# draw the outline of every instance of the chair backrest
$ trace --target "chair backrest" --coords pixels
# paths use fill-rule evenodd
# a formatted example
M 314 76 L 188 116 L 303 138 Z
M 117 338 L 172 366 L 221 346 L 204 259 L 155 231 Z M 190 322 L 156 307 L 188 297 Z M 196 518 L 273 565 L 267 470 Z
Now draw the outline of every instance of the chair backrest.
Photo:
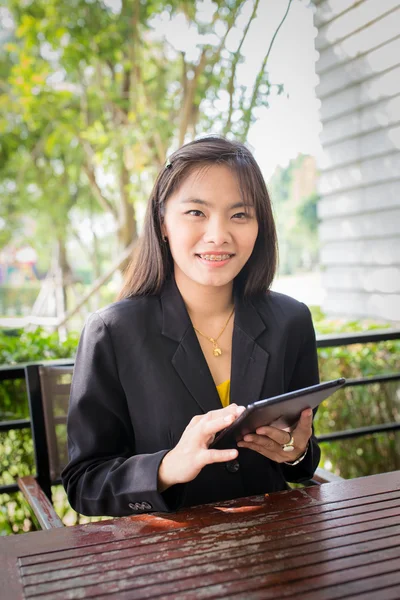
M 61 472 L 68 462 L 67 441 L 67 433 L 66 428 L 70 391 L 72 379 L 73 367 L 57 366 L 39 366 L 39 373 L 42 395 L 44 416 L 49 459 L 50 477 L 52 481 L 60 479 Z
M 37 479 L 47 495 L 51 498 L 51 484 L 60 482 L 61 471 L 68 462 L 66 422 L 67 418 L 70 390 L 74 365 L 70 365 L 30 365 L 25 368 L 27 389 L 29 401 L 32 426 L 32 435 L 34 444 L 37 475 Z

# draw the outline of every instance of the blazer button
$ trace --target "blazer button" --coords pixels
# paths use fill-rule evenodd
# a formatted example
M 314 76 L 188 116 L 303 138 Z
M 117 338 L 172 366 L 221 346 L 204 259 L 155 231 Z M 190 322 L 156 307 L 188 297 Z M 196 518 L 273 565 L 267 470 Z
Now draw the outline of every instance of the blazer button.
M 232 473 L 236 473 L 239 471 L 240 467 L 239 461 L 235 459 L 226 463 L 226 468 L 228 472 Z

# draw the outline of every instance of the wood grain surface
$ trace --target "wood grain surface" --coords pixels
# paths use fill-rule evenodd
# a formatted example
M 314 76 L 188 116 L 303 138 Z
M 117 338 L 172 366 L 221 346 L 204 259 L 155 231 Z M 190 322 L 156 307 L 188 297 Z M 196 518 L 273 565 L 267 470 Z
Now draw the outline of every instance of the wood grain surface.
M 62 599 L 93 598 L 142 599 L 146 598 L 195 599 L 210 598 L 277 599 L 295 595 L 296 599 L 325 600 L 348 598 L 360 600 L 399 600 L 400 593 L 400 471 L 332 483 L 320 486 L 196 507 L 173 514 L 148 514 L 53 530 L 0 538 L 0 597 L 9 600 L 28 598 Z

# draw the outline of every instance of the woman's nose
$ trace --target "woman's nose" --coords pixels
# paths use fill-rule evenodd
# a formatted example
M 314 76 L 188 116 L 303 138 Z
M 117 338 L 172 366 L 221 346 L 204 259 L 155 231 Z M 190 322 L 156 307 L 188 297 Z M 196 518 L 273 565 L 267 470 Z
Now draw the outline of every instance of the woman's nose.
M 231 241 L 231 236 L 229 226 L 225 219 L 217 218 L 208 220 L 204 236 L 204 241 L 209 243 L 213 243 L 218 246 Z

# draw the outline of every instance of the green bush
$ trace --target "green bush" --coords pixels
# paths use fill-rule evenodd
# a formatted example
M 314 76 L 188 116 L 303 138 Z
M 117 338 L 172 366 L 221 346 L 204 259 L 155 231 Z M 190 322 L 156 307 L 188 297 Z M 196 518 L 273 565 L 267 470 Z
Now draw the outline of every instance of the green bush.
M 69 334 L 66 340 L 61 342 L 57 332 L 49 333 L 41 329 L 34 331 L 14 330 L 8 333 L 4 331 L 0 333 L 0 365 L 12 365 L 27 362 L 40 361 L 64 358 L 70 358 L 75 355 L 79 336 L 75 333 Z
M 74 357 L 76 350 L 78 338 L 78 334 L 70 334 L 65 341 L 61 342 L 57 333 L 48 333 L 39 329 L 34 332 L 19 330 L 0 332 L 0 365 L 13 365 L 21 363 Z M 35 473 L 34 453 L 32 439 L 30 430 L 13 430 L 0 433 L 0 485 L 14 484 L 16 477 Z M 36 522 L 31 516 L 28 507 L 21 494 L 19 493 L 0 494 L 0 535 L 29 531 L 36 528 Z M 23 419 L 29 418 L 29 410 L 25 382 L 21 380 L 0 382 L 0 421 Z
M 316 435 L 380 423 L 400 421 L 400 382 L 389 383 L 342 389 L 320 406 L 315 421 Z M 400 469 L 400 433 L 387 433 L 342 441 L 321 444 L 322 452 L 321 465 L 346 478 Z M 360 344 L 319 350 L 319 358 L 321 381 L 339 377 L 354 378 L 400 372 L 400 340 L 375 344 Z M 79 337 L 74 333 L 61 343 L 57 334 L 50 334 L 38 329 L 34 332 L 15 331 L 10 334 L 0 333 L 0 364 L 15 364 L 23 362 L 49 360 L 59 358 L 74 358 Z M 0 484 L 14 483 L 16 476 L 34 473 L 33 447 L 30 431 L 21 430 L 0 434 Z M 37 527 L 20 493 L 0 495 L 0 535 L 29 531 Z M 24 381 L 7 381 L 0 383 L 0 420 L 28 418 L 29 412 Z M 312 308 L 317 333 L 323 334 L 360 331 L 384 326 L 366 322 L 327 320 L 318 308 Z M 69 507 L 64 490 L 61 486 L 53 486 L 53 499 L 57 512 L 67 525 L 97 520 L 80 516 Z
M 20 330 L 0 332 L 0 365 L 12 365 L 29 362 L 74 358 L 76 352 L 79 335 L 71 332 L 65 340 L 61 342 L 58 333 L 49 333 L 38 328 L 34 333 Z M 24 476 L 35 472 L 34 452 L 32 438 L 30 430 L 10 430 L 12 431 L 0 433 L 0 485 L 13 484 L 18 476 Z M 8 494 L 0 494 L 0 535 L 25 532 L 37 529 L 38 525 L 21 493 L 17 492 Z M 0 421 L 30 418 L 25 382 L 21 380 L 0 382 Z M 102 519 L 85 517 L 76 513 L 69 505 L 63 487 L 59 485 L 52 488 L 53 502 L 57 513 L 67 526 Z
M 400 421 L 400 380 L 345 388 L 339 391 L 320 405 L 315 420 L 315 430 L 317 435 L 386 423 Z M 322 456 L 320 465 L 345 478 L 351 478 L 400 469 L 400 431 L 371 435 L 340 441 L 321 443 Z M 321 381 L 343 377 L 350 379 L 400 373 L 400 340 L 376 343 L 358 344 L 334 348 L 321 348 L 318 352 Z M 360 331 L 385 327 L 381 324 L 355 321 L 328 320 L 317 310 L 313 311 L 314 322 L 318 334 L 361 332 Z

